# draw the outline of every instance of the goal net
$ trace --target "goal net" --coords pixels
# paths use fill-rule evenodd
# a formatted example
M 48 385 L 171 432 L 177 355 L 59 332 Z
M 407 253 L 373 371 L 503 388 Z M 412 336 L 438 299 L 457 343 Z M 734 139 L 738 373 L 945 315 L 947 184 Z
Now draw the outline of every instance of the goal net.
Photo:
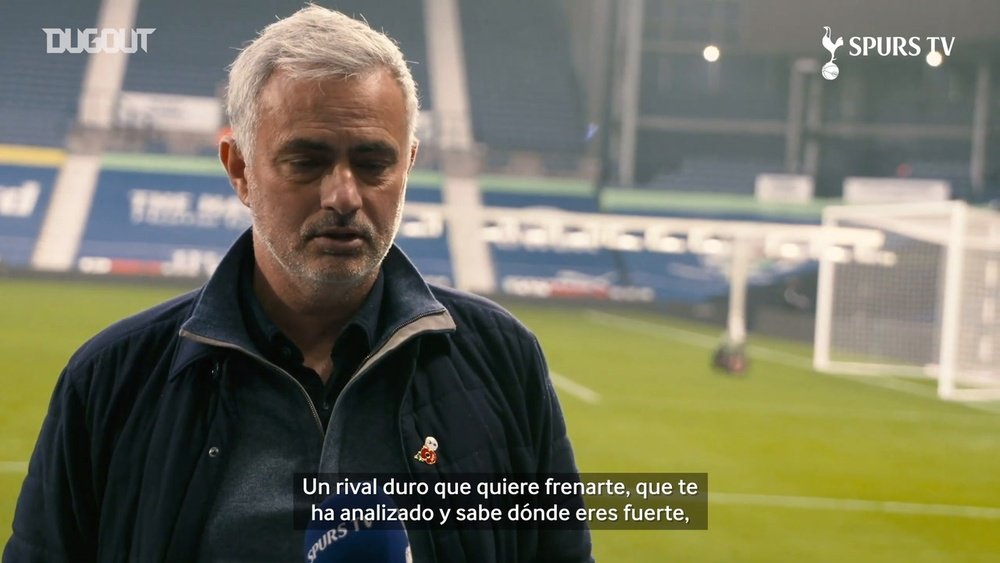
M 814 364 L 819 371 L 879 375 L 922 375 L 937 378 L 939 397 L 957 400 L 1000 400 L 1000 212 L 970 207 L 960 201 L 932 203 L 833 207 L 825 209 L 823 221 L 825 227 L 852 227 L 878 230 L 886 236 L 882 256 L 873 260 L 827 253 L 820 262 Z

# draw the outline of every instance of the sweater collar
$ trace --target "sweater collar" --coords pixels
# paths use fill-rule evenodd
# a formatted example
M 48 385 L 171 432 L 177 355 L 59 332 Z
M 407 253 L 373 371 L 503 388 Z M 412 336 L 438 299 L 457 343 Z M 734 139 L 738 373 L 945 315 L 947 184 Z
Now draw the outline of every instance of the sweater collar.
M 233 348 L 252 354 L 256 349 L 247 329 L 247 324 L 240 307 L 238 289 L 244 260 L 252 259 L 252 230 L 248 229 L 239 237 L 226 254 L 213 274 L 197 295 L 193 309 L 180 328 L 181 339 L 171 365 L 170 378 L 175 377 L 191 364 L 199 359 L 212 354 L 219 347 Z M 400 328 L 420 318 L 436 314 L 447 316 L 447 321 L 436 325 L 452 332 L 455 326 L 445 308 L 433 295 L 425 281 L 401 249 L 393 243 L 382 265 L 384 285 L 378 325 L 384 329 L 373 340 L 372 350 L 376 350 L 387 342 Z

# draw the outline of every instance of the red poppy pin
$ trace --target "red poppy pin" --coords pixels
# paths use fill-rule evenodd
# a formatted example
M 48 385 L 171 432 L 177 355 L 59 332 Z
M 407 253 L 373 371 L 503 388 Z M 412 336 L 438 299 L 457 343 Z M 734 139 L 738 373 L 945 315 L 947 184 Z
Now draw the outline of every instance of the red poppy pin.
M 426 436 L 424 444 L 419 451 L 419 452 L 414 455 L 414 459 L 429 465 L 433 465 L 436 464 L 438 457 L 437 453 L 438 443 L 436 439 L 432 436 Z

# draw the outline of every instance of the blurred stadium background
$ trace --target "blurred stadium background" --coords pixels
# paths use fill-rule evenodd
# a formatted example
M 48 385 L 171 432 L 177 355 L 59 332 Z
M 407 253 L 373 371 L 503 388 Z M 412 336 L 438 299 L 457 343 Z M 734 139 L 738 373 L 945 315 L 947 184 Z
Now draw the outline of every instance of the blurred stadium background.
M 702 532 L 596 532 L 596 556 L 604 561 L 997 561 L 1000 550 L 1000 405 L 942 399 L 993 399 L 1000 384 L 1000 229 L 996 213 L 1000 190 L 1000 4 L 994 0 L 825 0 L 328 0 L 317 3 L 363 17 L 399 41 L 421 89 L 420 153 L 398 242 L 431 280 L 487 294 L 510 306 L 542 339 L 584 471 L 709 472 L 710 529 Z M 196 2 L 192 0 L 0 0 L 0 390 L 0 538 L 6 540 L 20 483 L 56 376 L 73 350 L 107 323 L 199 284 L 249 221 L 213 155 L 226 125 L 220 102 L 226 66 L 255 31 L 302 6 L 294 0 Z M 47 53 L 44 29 L 151 28 L 146 51 L 127 54 Z M 741 376 L 712 368 L 713 354 L 722 343 L 742 344 L 746 332 L 749 367 Z M 920 54 L 879 56 L 889 37 L 919 37 Z M 832 55 L 822 42 L 825 25 L 846 42 L 835 52 L 839 77 L 821 76 Z M 868 57 L 851 55 L 851 40 L 878 37 Z M 932 54 L 928 37 L 955 38 L 951 45 Z M 860 204 L 899 203 L 871 212 Z

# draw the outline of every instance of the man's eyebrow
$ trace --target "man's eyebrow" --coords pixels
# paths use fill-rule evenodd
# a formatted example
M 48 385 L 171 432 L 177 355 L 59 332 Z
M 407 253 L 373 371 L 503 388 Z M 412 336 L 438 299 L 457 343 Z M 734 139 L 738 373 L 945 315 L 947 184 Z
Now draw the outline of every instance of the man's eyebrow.
M 279 152 L 287 153 L 290 152 L 329 152 L 333 150 L 333 146 L 325 142 L 303 138 L 293 138 L 281 145 Z
M 311 152 L 324 152 L 329 153 L 335 151 L 335 147 L 327 142 L 305 138 L 293 138 L 282 144 L 279 149 L 279 153 Z M 365 141 L 350 147 L 350 152 L 357 154 L 376 154 L 397 157 L 397 151 L 391 144 L 381 141 Z
M 388 143 L 380 141 L 373 141 L 369 142 L 363 142 L 351 147 L 351 152 L 364 154 L 377 153 L 389 156 L 396 156 L 397 152 L 393 146 Z

